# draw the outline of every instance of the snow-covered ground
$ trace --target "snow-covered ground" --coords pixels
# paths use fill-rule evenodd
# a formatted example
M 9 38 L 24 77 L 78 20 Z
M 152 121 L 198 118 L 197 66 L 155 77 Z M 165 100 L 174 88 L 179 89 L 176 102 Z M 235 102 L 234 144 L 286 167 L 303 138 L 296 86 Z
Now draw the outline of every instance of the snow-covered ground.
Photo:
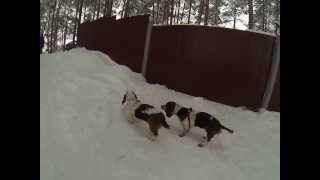
M 260 114 L 224 105 L 170 90 L 164 86 L 146 83 L 141 75 L 133 72 L 125 66 L 117 65 L 108 56 L 96 51 L 88 51 L 82 47 L 66 52 L 40 55 L 40 74 L 41 78 L 40 95 L 41 136 L 40 152 L 41 180 L 111 180 L 115 179 L 124 180 L 180 180 L 275 180 L 280 179 L 280 113 L 266 111 Z M 162 128 L 159 133 L 159 138 L 153 143 L 147 138 L 148 132 L 147 126 L 143 121 L 132 124 L 128 123 L 121 112 L 121 100 L 128 87 L 134 89 L 141 100 L 158 107 L 170 100 L 174 100 L 181 104 L 192 107 L 197 110 L 205 111 L 214 115 L 225 125 L 234 130 L 234 135 L 224 131 L 219 135 L 214 137 L 209 145 L 203 148 L 197 146 L 202 136 L 202 131 L 196 128 L 192 129 L 190 134 L 183 138 L 178 137 L 181 128 L 175 117 L 166 120 L 171 126 L 170 130 Z

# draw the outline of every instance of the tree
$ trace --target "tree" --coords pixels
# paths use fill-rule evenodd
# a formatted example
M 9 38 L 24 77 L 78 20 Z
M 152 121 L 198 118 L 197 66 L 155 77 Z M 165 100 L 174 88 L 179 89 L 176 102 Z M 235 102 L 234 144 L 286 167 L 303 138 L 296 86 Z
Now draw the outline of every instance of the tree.
M 129 11 L 130 9 L 129 8 L 131 0 L 126 0 L 125 7 L 124 17 L 128 17 L 129 15 Z
M 107 17 L 111 17 L 112 15 L 112 11 L 114 0 L 109 0 L 109 2 L 107 12 Z M 128 1 L 129 1 L 130 0 L 128 0 Z
M 167 13 L 167 1 L 166 0 L 164 1 L 163 14 L 163 19 L 162 24 L 165 24 L 167 17 L 166 19 Z
M 185 9 L 185 5 L 186 1 L 184 1 L 183 6 L 182 12 L 180 18 L 180 23 L 183 23 L 183 19 L 185 14 L 184 13 Z
M 57 6 L 58 0 L 57 0 L 55 1 L 54 2 L 52 15 L 51 22 L 51 26 L 50 41 L 50 46 L 49 51 L 50 53 L 53 52 L 53 48 L 54 44 L 53 43 L 54 27 L 55 17 Z
M 228 0 L 225 2 L 226 10 L 221 14 L 222 18 L 222 21 L 223 23 L 227 23 L 232 21 L 233 23 L 233 28 L 235 29 L 238 18 L 241 14 L 245 13 L 245 8 L 246 8 L 248 4 L 247 5 L 247 0 Z
M 157 8 L 156 21 L 155 23 L 158 24 L 159 19 L 160 7 L 160 0 L 157 0 Z
M 61 4 L 58 0 L 57 2 L 56 13 L 54 21 L 53 36 L 53 50 L 54 52 L 57 48 L 57 44 L 58 32 L 59 28 L 58 30 L 59 26 L 58 28 L 59 24 L 58 25 L 59 21 L 58 21 L 60 17 L 59 18 Z
M 255 25 L 257 30 L 265 31 L 266 32 L 271 31 L 272 27 L 271 25 L 275 23 L 277 15 L 275 14 L 274 13 L 274 12 L 276 8 L 276 1 L 274 0 L 256 0 L 255 8 L 256 6 L 255 15 L 256 20 Z
M 155 22 L 155 0 L 152 0 L 152 22 Z
M 98 20 L 100 13 L 100 0 L 98 0 L 97 14 L 96 20 L 97 18 Z
M 274 32 L 275 28 L 275 23 L 280 21 L 280 0 L 200 0 L 196 1 L 192 0 L 42 0 L 40 3 L 40 22 L 41 30 L 44 34 L 45 40 L 45 46 L 48 52 L 53 52 L 61 46 L 65 46 L 70 41 L 79 39 L 79 33 L 78 32 L 80 24 L 85 21 L 90 21 L 99 18 L 102 14 L 109 17 L 115 14 L 125 17 L 148 13 L 152 14 L 152 19 L 155 24 L 163 24 L 196 23 L 201 24 L 202 22 L 206 25 L 211 24 L 220 25 L 218 24 L 230 23 L 235 29 L 238 21 L 240 21 L 239 16 L 244 13 L 249 15 L 249 21 L 247 25 L 249 29 L 254 29 L 269 32 Z M 116 13 L 113 9 L 119 9 L 120 6 L 121 11 Z M 192 22 L 194 18 L 197 22 Z
M 177 6 L 178 9 L 177 12 L 176 24 L 180 23 L 179 22 L 179 18 L 180 12 L 181 1 L 180 3 L 181 0 L 179 0 Z
M 172 25 L 172 23 L 174 15 L 174 0 L 171 0 L 171 6 L 170 19 L 170 25 Z
M 82 11 L 84 0 L 81 0 L 80 2 L 79 11 L 79 15 L 77 21 L 77 40 L 79 40 L 79 27 L 81 22 L 82 12 Z
M 204 0 L 200 0 L 200 1 L 199 9 L 198 14 L 199 12 L 197 22 L 199 24 L 201 24 L 203 11 L 204 5 Z
M 209 9 L 209 0 L 204 0 L 205 4 L 204 6 L 205 10 L 204 23 L 204 25 L 207 25 L 208 23 Z
M 192 4 L 193 0 L 189 0 L 189 6 L 188 19 L 188 24 L 190 24 L 190 20 L 191 14 Z
M 219 23 L 219 16 L 220 12 L 219 9 L 221 5 L 220 2 L 222 1 L 218 0 L 215 0 L 214 3 L 214 22 L 213 23 L 214 25 L 218 25 Z
M 75 42 L 75 39 L 77 31 L 77 20 L 79 9 L 80 1 L 75 0 L 74 2 L 76 3 L 76 12 L 74 20 L 74 24 L 73 37 L 73 42 Z
M 253 0 L 248 0 L 248 8 L 249 16 L 248 27 L 249 29 L 253 29 L 254 28 L 254 24 L 253 9 Z

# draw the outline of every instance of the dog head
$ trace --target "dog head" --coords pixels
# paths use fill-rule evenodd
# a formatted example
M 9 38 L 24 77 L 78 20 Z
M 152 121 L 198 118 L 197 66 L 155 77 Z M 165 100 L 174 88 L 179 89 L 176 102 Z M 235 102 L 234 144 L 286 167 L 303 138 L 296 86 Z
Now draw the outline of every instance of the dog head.
M 161 105 L 161 109 L 165 111 L 166 115 L 166 116 L 170 118 L 173 114 L 176 104 L 175 102 L 169 101 L 171 102 L 167 102 L 165 105 Z
M 125 94 L 124 95 L 122 102 L 122 104 L 127 103 L 125 102 L 130 102 L 137 101 L 138 99 L 138 98 L 134 91 L 132 90 L 127 90 Z

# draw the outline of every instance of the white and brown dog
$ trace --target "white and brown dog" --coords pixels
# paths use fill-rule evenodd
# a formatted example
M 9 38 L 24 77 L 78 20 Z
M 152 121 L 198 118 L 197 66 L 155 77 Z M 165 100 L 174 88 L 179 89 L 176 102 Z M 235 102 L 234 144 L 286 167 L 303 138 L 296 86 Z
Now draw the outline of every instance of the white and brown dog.
M 158 135 L 158 131 L 161 127 L 162 126 L 168 129 L 170 128 L 165 119 L 166 119 L 164 114 L 163 114 L 161 110 L 157 109 L 153 106 L 147 104 L 143 104 L 138 98 L 134 91 L 131 90 L 126 92 L 121 103 L 124 104 L 124 110 L 126 114 L 129 121 L 129 122 L 133 123 L 136 119 L 142 120 L 148 123 L 150 131 L 151 131 L 151 140 L 154 141 Z
M 203 137 L 203 141 L 197 146 L 202 147 L 208 144 L 213 137 L 215 135 L 220 133 L 222 129 L 226 130 L 231 133 L 234 131 L 222 125 L 216 118 L 209 114 L 204 112 L 197 112 L 193 110 L 191 109 L 193 108 L 187 108 L 180 105 L 175 102 L 170 101 L 160 107 L 166 112 L 167 117 L 172 117 L 170 116 L 175 115 L 178 117 L 183 128 L 183 130 L 179 135 L 180 137 L 184 137 L 189 131 L 191 128 L 195 126 L 205 130 L 207 135 Z

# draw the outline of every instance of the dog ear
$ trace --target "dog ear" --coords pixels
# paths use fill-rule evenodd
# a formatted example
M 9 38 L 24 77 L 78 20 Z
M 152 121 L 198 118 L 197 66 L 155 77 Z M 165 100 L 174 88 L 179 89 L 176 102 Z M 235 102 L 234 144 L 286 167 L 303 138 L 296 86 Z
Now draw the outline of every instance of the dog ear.
M 136 99 L 138 99 L 138 98 L 134 91 L 132 91 Z
M 123 105 L 126 101 L 126 99 L 127 93 L 126 93 L 123 98 L 122 103 Z

